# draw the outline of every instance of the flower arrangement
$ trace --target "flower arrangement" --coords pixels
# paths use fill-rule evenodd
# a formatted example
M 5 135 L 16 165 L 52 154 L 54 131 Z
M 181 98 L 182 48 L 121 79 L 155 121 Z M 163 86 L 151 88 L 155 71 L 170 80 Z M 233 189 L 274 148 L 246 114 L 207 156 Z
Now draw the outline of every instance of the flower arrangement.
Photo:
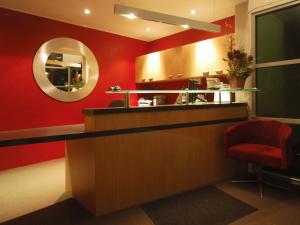
M 228 67 L 228 74 L 229 78 L 232 77 L 243 77 L 246 79 L 254 70 L 252 66 L 254 63 L 254 59 L 252 55 L 248 55 L 242 48 L 238 49 L 235 48 L 235 39 L 233 35 L 228 33 L 227 38 L 228 36 L 227 43 L 228 47 L 227 58 L 222 60 L 227 61 Z M 230 26 L 227 23 L 226 26 Z

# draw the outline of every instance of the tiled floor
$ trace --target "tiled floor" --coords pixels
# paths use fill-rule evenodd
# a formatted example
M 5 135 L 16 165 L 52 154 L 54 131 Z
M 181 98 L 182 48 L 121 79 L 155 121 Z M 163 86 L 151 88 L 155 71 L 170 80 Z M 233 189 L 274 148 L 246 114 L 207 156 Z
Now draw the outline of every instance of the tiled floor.
M 36 210 L 55 203 L 69 197 L 65 192 L 65 185 L 64 160 L 60 159 L 25 167 L 0 172 L 0 223 Z M 232 223 L 232 225 L 300 225 L 300 196 L 293 193 L 269 187 L 264 187 L 265 195 L 263 201 L 259 197 L 256 184 L 237 184 L 226 181 L 216 184 L 217 187 L 229 194 L 257 208 L 257 211 L 242 218 Z M 154 225 L 147 215 L 143 211 L 140 207 L 135 207 L 115 213 L 101 217 L 100 225 Z

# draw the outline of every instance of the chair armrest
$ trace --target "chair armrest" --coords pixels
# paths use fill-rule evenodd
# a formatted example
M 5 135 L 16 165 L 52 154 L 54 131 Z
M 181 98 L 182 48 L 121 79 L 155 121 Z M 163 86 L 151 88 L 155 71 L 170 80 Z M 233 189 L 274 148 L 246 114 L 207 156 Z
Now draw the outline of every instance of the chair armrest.
M 224 147 L 226 151 L 229 147 L 230 147 L 237 144 L 241 143 L 241 137 L 242 139 L 241 131 L 240 127 L 241 129 L 242 124 L 235 124 L 237 125 L 232 125 L 226 129 L 225 128 L 224 135 Z
M 293 154 L 292 150 L 291 141 L 292 132 L 291 128 L 287 126 L 287 127 L 280 132 L 280 138 L 279 136 L 280 142 L 280 148 L 282 152 L 282 169 L 287 169 L 292 163 Z

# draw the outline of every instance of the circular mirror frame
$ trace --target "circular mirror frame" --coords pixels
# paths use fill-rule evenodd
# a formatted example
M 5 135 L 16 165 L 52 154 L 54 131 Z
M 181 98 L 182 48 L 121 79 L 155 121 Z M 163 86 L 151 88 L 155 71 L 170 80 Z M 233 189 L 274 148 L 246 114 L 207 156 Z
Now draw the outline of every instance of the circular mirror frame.
M 92 92 L 96 85 L 99 77 L 97 60 L 92 52 L 89 48 L 79 41 L 71 38 L 61 37 L 63 38 L 55 38 L 48 41 L 41 46 L 36 53 L 33 62 L 33 71 L 35 79 L 40 88 L 49 96 L 57 100 L 65 102 L 71 102 L 78 101 L 88 96 Z M 60 90 L 53 85 L 49 80 L 45 74 L 45 70 L 46 62 L 50 54 L 61 48 L 67 48 L 72 49 L 81 53 L 85 57 L 86 61 L 86 69 L 89 70 L 89 76 L 87 81 L 86 79 L 86 84 L 79 90 L 75 92 L 67 92 Z

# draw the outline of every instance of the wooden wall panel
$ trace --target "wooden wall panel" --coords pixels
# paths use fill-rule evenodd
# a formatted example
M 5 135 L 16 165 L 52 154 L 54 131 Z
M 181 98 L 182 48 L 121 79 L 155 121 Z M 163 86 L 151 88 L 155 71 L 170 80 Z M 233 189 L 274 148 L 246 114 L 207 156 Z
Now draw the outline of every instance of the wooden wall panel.
M 96 188 L 95 183 L 96 177 L 95 162 L 95 149 L 93 150 L 93 138 L 86 138 L 88 139 L 71 140 L 67 141 L 66 148 L 66 157 L 67 165 L 66 170 L 67 181 L 71 184 L 71 188 L 66 187 L 72 191 L 73 197 L 78 201 L 86 208 L 91 212 L 95 212 L 96 210 L 95 197 L 96 199 Z
M 95 214 L 105 214 L 117 210 L 140 204 L 205 185 L 207 185 L 230 177 L 237 173 L 238 169 L 237 162 L 225 159 L 225 155 L 222 146 L 223 129 L 229 125 L 227 124 L 218 125 L 176 129 L 170 130 L 133 134 L 112 136 L 103 138 L 95 138 L 94 146 L 96 165 L 96 200 L 97 209 Z M 96 149 L 96 146 L 104 147 Z

